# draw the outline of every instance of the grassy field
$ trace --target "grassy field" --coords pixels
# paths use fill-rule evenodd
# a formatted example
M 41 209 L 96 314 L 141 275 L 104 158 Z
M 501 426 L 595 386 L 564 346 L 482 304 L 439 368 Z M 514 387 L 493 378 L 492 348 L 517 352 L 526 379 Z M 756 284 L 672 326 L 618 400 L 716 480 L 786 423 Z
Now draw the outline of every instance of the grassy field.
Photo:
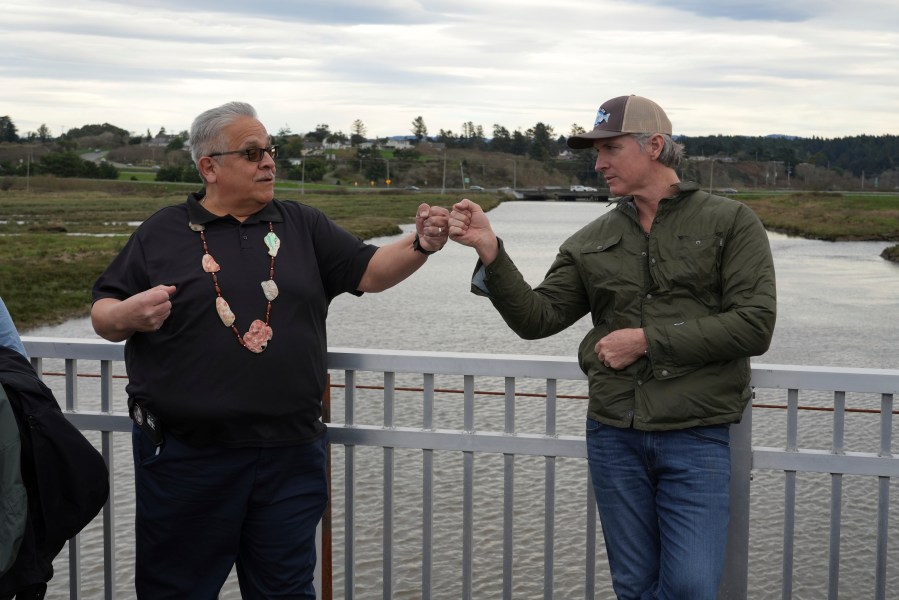
M 740 194 L 736 197 L 751 207 L 760 217 L 768 229 L 796 236 L 833 241 L 855 241 L 860 240 L 899 241 L 899 195 L 875 194 L 836 194 L 807 192 L 791 194 Z
M 37 326 L 88 314 L 91 284 L 119 250 L 138 223 L 163 206 L 180 203 L 195 185 L 59 180 L 34 180 L 27 191 L 19 186 L 0 192 L 0 293 L 20 329 L 27 330 Z M 899 195 L 779 194 L 740 193 L 738 197 L 754 209 L 768 229 L 793 235 L 830 240 L 878 240 L 899 241 Z M 277 197 L 315 206 L 352 233 L 364 239 L 398 233 L 400 224 L 412 222 L 419 202 L 447 206 L 460 199 L 458 194 L 445 195 L 397 191 L 305 190 L 284 187 L 276 191 Z M 479 194 L 476 200 L 489 210 L 502 200 L 491 194 Z M 884 257 L 899 261 L 899 245 L 884 253 Z

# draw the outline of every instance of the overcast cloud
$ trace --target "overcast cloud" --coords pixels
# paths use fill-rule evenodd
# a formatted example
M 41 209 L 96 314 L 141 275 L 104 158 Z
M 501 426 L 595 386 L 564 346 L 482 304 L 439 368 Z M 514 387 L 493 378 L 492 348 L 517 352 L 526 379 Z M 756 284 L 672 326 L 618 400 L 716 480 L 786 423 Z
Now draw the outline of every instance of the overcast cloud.
M 899 134 L 899 10 L 893 0 L 822 1 L 670 0 L 382 0 L 375 6 L 368 0 L 172 1 L 29 0 L 0 6 L 0 116 L 10 116 L 22 136 L 45 123 L 54 135 L 87 124 L 107 122 L 135 133 L 186 130 L 197 113 L 231 99 L 252 102 L 270 133 L 285 127 L 303 133 L 322 123 L 348 134 L 356 118 L 365 123 L 369 136 L 409 135 L 413 118 L 422 115 L 432 136 L 444 128 L 458 133 L 468 120 L 490 133 L 495 123 L 512 130 L 544 122 L 566 136 L 574 123 L 589 129 L 599 104 L 610 97 L 633 93 L 653 98 L 667 110 L 677 134 L 784 134 L 830 138 L 864 134 Z

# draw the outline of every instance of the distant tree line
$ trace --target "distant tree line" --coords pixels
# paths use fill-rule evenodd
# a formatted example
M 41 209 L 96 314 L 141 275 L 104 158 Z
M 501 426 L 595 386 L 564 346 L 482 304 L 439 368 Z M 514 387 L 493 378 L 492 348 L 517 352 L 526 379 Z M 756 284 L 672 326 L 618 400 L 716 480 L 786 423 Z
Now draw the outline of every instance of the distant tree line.
M 684 144 L 688 156 L 724 156 L 745 161 L 777 161 L 794 166 L 805 162 L 818 167 L 848 171 L 858 178 L 866 172 L 870 175 L 899 168 L 899 135 L 872 136 L 868 135 L 828 139 L 818 137 L 806 138 L 779 136 L 756 137 L 715 135 L 698 137 L 682 136 L 677 140 Z
M 791 167 L 807 163 L 824 169 L 835 169 L 860 177 L 899 169 L 899 135 L 864 135 L 829 139 L 814 137 L 714 135 L 710 136 L 679 136 L 688 157 L 728 158 L 741 161 L 777 161 Z M 413 144 L 436 142 L 446 147 L 508 153 L 542 161 L 552 160 L 567 150 L 566 135 L 558 135 L 552 126 L 538 121 L 532 128 L 511 130 L 494 123 L 489 137 L 482 126 L 469 121 L 462 124 L 459 133 L 442 129 L 434 136 L 430 136 L 422 115 L 411 121 L 409 141 Z M 62 176 L 91 177 L 99 169 L 102 177 L 113 177 L 112 165 L 81 165 L 76 158 L 80 140 L 101 140 L 105 148 L 139 144 L 152 140 L 151 132 L 137 136 L 108 123 L 88 125 L 70 130 L 54 140 L 45 124 L 21 138 L 10 116 L 0 116 L 0 142 L 54 143 L 53 153 L 41 156 L 36 170 Z M 311 145 L 346 143 L 356 148 L 356 159 L 370 164 L 367 175 L 374 179 L 382 177 L 386 168 L 369 147 L 365 124 L 359 119 L 355 119 L 349 136 L 340 131 L 332 132 L 327 124 L 318 124 L 315 129 L 304 134 L 295 134 L 286 126 L 273 137 L 281 145 L 281 158 L 300 158 Z M 303 164 L 290 163 L 291 178 L 314 181 L 328 170 L 325 161 L 310 158 Z M 161 170 L 159 177 L 168 180 L 195 181 L 195 171 L 182 164 Z M 591 153 L 577 153 L 575 160 L 579 177 L 588 181 L 593 169 Z M 182 132 L 168 144 L 165 151 L 180 150 L 187 141 L 187 132 Z M 0 162 L 1 172 L 16 174 L 22 166 Z M 572 124 L 567 135 L 583 132 L 583 128 Z M 413 151 L 406 150 L 402 158 L 410 160 L 417 158 Z M 372 140 L 375 148 L 387 142 L 387 138 Z M 166 133 L 163 127 L 158 135 Z

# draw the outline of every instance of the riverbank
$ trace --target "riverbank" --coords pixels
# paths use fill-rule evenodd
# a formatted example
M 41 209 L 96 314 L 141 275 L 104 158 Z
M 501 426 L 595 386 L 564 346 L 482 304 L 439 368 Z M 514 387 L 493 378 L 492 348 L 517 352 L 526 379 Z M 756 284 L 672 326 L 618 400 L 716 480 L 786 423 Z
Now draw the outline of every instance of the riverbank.
M 157 209 L 182 202 L 189 187 L 177 184 L 158 185 L 114 182 L 76 181 L 33 181 L 28 191 L 17 186 L 0 193 L 0 293 L 22 331 L 89 314 L 90 286 L 121 248 L 136 225 Z M 769 230 L 796 236 L 834 241 L 899 241 L 899 195 L 784 194 L 740 193 L 737 198 L 752 207 Z M 449 207 L 461 197 L 461 192 L 438 194 L 425 192 L 333 190 L 302 194 L 297 189 L 276 189 L 278 198 L 299 201 L 319 209 L 349 231 L 363 239 L 399 234 L 401 224 L 411 223 L 420 202 Z M 488 211 L 502 202 L 501 196 L 481 192 L 473 197 Z M 899 245 L 885 249 L 883 258 L 899 263 Z
M 829 241 L 899 241 L 899 195 L 887 194 L 853 194 L 810 192 L 787 194 L 763 194 L 754 193 L 740 194 L 736 197 L 751 207 L 760 218 L 768 230 L 792 236 Z M 880 256 L 886 260 L 899 264 L 899 245 L 893 245 L 885 249 Z

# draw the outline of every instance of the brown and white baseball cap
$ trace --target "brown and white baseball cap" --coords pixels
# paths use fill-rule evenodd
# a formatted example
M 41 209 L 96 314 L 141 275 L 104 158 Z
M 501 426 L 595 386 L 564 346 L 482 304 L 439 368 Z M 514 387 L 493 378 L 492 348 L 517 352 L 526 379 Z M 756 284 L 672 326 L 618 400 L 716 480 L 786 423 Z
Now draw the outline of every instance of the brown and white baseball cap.
M 616 97 L 603 103 L 598 111 L 592 131 L 569 137 L 567 141 L 568 146 L 574 149 L 584 149 L 592 147 L 596 139 L 609 138 L 632 133 L 661 133 L 671 135 L 672 131 L 672 125 L 666 114 L 658 104 L 644 97 L 633 95 Z

